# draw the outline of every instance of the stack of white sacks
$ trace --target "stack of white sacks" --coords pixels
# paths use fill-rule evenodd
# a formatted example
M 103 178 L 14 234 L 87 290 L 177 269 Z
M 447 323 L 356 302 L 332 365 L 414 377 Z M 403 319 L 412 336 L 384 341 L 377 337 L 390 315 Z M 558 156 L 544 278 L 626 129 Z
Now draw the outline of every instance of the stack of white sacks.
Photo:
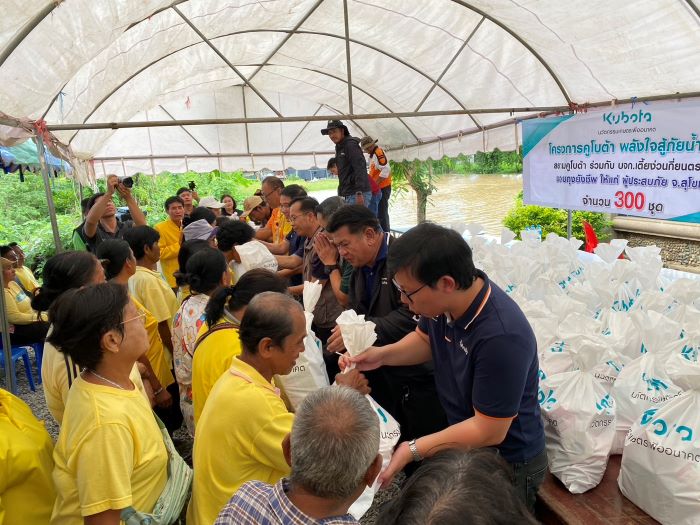
M 543 416 L 550 470 L 573 493 L 582 493 L 596 486 L 603 477 L 610 454 L 623 454 L 619 484 L 623 494 L 661 523 L 700 523 L 700 332 L 700 280 L 680 279 L 671 282 L 661 277 L 660 249 L 654 246 L 630 249 L 623 240 L 597 246 L 597 257 L 584 262 L 579 256 L 580 241 L 565 239 L 550 233 L 543 242 L 535 232 L 522 232 L 523 242 L 512 243 L 513 234 L 505 229 L 500 244 L 475 235 L 468 236 L 477 268 L 481 268 L 519 304 L 529 320 L 537 338 L 540 364 L 539 400 Z M 624 252 L 629 259 L 617 258 Z

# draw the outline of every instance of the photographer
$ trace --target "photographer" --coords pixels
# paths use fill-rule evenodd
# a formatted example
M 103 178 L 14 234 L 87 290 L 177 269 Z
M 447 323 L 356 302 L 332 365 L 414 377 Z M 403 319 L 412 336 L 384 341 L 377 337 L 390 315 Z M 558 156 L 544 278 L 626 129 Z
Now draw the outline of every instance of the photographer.
M 184 204 L 185 212 L 184 218 L 188 218 L 196 207 L 194 201 L 199 202 L 200 199 L 198 194 L 196 191 L 196 185 L 194 181 L 189 181 L 188 187 L 182 187 L 177 190 L 176 195 L 181 198 Z
M 131 189 L 118 179 L 117 175 L 108 175 L 105 193 L 98 193 L 92 196 L 87 204 L 87 213 L 82 231 L 82 239 L 89 251 L 94 252 L 98 244 L 105 239 L 122 238 L 124 230 L 134 226 L 146 225 L 146 218 L 132 194 Z M 113 201 L 113 196 L 116 191 L 127 204 L 132 220 L 123 222 L 116 217 L 116 207 Z

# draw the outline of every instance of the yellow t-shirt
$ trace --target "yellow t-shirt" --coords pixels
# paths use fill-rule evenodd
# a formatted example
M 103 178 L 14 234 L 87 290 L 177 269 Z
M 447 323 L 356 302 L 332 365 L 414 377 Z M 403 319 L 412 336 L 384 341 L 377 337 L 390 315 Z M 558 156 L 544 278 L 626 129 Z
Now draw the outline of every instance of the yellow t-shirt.
M 23 266 L 15 270 L 16 274 L 16 278 L 20 281 L 21 285 L 29 292 L 34 292 L 35 289 L 39 287 L 39 283 L 36 279 L 31 270 L 27 266 Z
M 187 525 L 211 525 L 222 508 L 243 483 L 254 479 L 273 484 L 291 472 L 282 452 L 282 441 L 291 430 L 294 416 L 288 412 L 278 390 L 252 367 L 235 357 L 230 368 L 215 384 L 196 428 L 193 455 L 194 466 L 193 495 L 188 508 Z
M 59 351 L 49 342 L 45 342 L 44 346 L 41 373 L 43 390 L 48 410 L 60 426 L 61 426 L 70 387 L 80 374 L 80 367 L 68 356 Z M 130 375 L 130 379 L 148 402 L 148 396 L 145 390 L 137 365 L 134 365 Z
M 175 288 L 176 284 L 174 274 L 179 268 L 178 259 L 182 229 L 170 219 L 157 224 L 153 227 L 160 233 L 159 245 L 160 249 L 160 261 L 163 274 L 170 288 Z
M 214 332 L 203 340 L 194 353 L 192 364 L 192 389 L 194 412 L 194 420 L 196 425 L 201 415 L 209 395 L 215 383 L 230 368 L 232 358 L 239 355 L 242 351 L 238 329 L 222 329 Z M 204 322 L 198 334 L 198 338 L 208 331 L 208 325 Z M 226 321 L 223 317 L 217 324 Z
M 55 466 L 53 478 L 57 494 L 50 525 L 83 525 L 83 517 L 110 510 L 122 509 L 131 506 L 143 512 L 151 512 L 166 483 L 168 458 L 163 438 L 148 402 L 136 389 L 130 391 L 89 383 L 79 376 L 70 390 L 63 422 L 54 453 Z
M 16 282 L 12 281 L 4 289 L 7 317 L 9 324 L 23 325 L 32 323 L 40 320 L 47 321 L 47 315 L 43 311 L 40 316 L 31 307 L 31 299 Z
M 49 520 L 56 496 L 51 476 L 54 465 L 52 456 L 53 450 L 53 443 L 43 423 L 35 418 L 30 408 L 22 400 L 0 388 L 0 525 L 45 525 Z
M 173 318 L 179 307 L 179 303 L 175 294 L 160 274 L 147 268 L 137 265 L 135 274 L 129 278 L 128 285 L 129 291 L 132 297 L 142 304 L 156 319 L 159 323 L 167 320 L 170 327 L 172 327 Z
M 149 347 L 145 354 L 148 359 L 154 372 L 162 387 L 165 388 L 175 381 L 172 372 L 172 357 L 170 351 L 163 345 L 158 328 L 158 322 L 155 318 L 139 301 L 132 297 L 133 302 L 139 311 L 145 314 L 145 326 L 149 340 Z

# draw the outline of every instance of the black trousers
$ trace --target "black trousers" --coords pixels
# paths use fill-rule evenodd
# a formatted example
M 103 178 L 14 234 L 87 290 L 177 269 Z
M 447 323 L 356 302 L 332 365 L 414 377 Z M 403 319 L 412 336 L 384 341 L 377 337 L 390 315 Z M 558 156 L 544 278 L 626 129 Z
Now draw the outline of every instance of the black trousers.
M 35 343 L 43 343 L 45 339 L 49 326 L 48 322 L 42 321 L 37 321 L 28 324 L 14 325 L 14 333 L 10 334 L 11 345 L 16 346 L 29 345 Z
M 390 222 L 388 209 L 389 205 L 389 201 L 391 194 L 391 185 L 381 189 L 382 193 L 382 197 L 379 203 L 377 215 L 381 226 L 383 231 L 390 232 Z

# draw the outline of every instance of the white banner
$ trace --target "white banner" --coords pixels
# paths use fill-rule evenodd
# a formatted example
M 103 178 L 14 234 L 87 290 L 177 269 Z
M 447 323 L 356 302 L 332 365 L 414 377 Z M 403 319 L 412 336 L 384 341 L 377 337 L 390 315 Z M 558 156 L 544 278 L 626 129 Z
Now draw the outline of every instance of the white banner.
M 674 102 L 639 103 L 574 115 L 523 121 L 523 169 L 524 203 L 560 208 L 630 215 L 687 222 L 700 222 L 700 100 Z

